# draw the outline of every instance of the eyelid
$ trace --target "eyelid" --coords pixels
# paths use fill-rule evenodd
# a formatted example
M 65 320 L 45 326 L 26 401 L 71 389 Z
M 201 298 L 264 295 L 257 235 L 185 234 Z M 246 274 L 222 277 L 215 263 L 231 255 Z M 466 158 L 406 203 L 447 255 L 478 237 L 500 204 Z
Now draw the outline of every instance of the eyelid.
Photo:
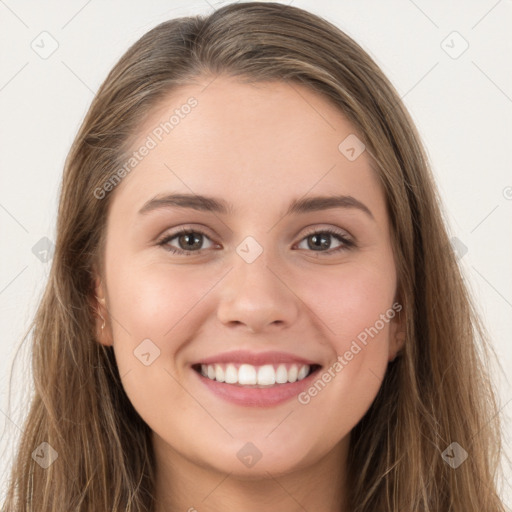
M 209 237 L 210 239 L 218 237 L 216 233 L 202 224 L 185 224 L 174 227 L 168 228 L 160 235 L 156 237 L 156 243 L 158 243 L 165 239 L 169 237 L 174 237 L 184 232 L 188 233 L 191 232 L 195 232 L 200 233 Z
M 201 224 L 187 224 L 176 227 L 176 231 L 172 231 L 175 228 L 169 228 L 163 232 L 165 233 L 156 237 L 157 243 L 163 239 L 167 238 L 169 236 L 175 236 L 183 232 L 190 232 L 195 230 L 199 233 L 206 235 L 211 239 L 218 236 L 216 233 L 212 235 L 213 231 Z M 355 240 L 348 230 L 341 228 L 337 226 L 313 224 L 302 229 L 306 229 L 306 232 L 302 236 L 301 240 L 305 237 L 321 231 L 331 231 L 341 236 L 346 236 L 352 240 Z M 300 235 L 298 234 L 293 237 L 295 238 Z M 172 232 L 168 233 L 169 230 Z
M 306 237 L 319 232 L 328 232 L 344 237 L 349 238 L 351 241 L 355 241 L 354 237 L 345 229 L 330 225 L 320 226 L 317 224 L 306 228 L 306 232 L 302 236 L 301 240 Z

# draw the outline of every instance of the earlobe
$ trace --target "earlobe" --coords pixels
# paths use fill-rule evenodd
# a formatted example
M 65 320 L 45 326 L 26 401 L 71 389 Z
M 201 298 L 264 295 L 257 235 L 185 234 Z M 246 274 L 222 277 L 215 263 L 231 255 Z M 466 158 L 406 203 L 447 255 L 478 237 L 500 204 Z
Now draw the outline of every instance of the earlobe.
M 94 290 L 95 294 L 93 302 L 93 308 L 95 320 L 95 324 L 96 340 L 100 343 L 106 346 L 112 346 L 112 339 L 109 322 L 109 318 L 106 297 L 102 281 L 98 276 L 95 280 Z
M 401 353 L 405 344 L 406 338 L 406 332 L 401 330 L 395 333 L 393 343 L 390 344 L 389 361 L 394 361 Z
M 390 339 L 389 348 L 388 361 L 393 361 L 400 356 L 404 348 L 407 336 L 406 331 L 406 321 L 404 312 L 402 307 L 397 313 L 395 317 L 392 321 L 392 327 L 390 331 Z

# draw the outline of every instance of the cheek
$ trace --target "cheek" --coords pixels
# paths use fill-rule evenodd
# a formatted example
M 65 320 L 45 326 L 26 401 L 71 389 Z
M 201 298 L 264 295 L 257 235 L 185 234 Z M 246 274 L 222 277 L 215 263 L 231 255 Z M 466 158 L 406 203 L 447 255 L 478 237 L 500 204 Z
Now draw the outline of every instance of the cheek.
M 150 338 L 167 350 L 172 348 L 172 340 L 176 338 L 175 334 L 187 321 L 187 316 L 208 292 L 219 278 L 214 276 L 209 276 L 199 270 L 193 271 L 159 264 L 149 265 L 123 265 L 121 261 L 110 275 L 109 287 L 112 291 L 110 295 L 110 305 L 112 316 L 118 320 L 117 330 L 123 337 L 123 328 L 130 333 L 133 340 Z
M 309 275 L 305 274 L 301 277 L 301 287 L 299 293 L 301 298 L 315 314 L 319 325 L 325 333 L 325 337 L 336 350 L 338 354 L 348 349 L 351 341 L 377 323 L 378 330 L 387 334 L 387 324 L 383 326 L 381 320 L 381 315 L 386 315 L 392 307 L 396 289 L 396 279 L 393 266 L 386 263 L 384 257 L 379 264 L 372 262 L 364 264 L 349 264 L 339 267 L 332 272 L 321 272 L 317 270 Z
M 174 432 L 174 422 L 169 424 L 165 404 L 171 404 L 174 412 L 184 413 L 190 405 L 189 398 L 178 382 L 183 380 L 183 370 L 179 363 L 180 350 L 197 330 L 194 325 L 201 300 L 218 279 L 187 271 L 163 265 L 139 265 L 118 258 L 108 271 L 109 307 L 112 319 L 115 356 L 123 386 L 131 402 L 142 418 L 149 419 L 152 427 L 163 424 L 168 424 L 170 435 Z
M 387 368 L 390 328 L 396 313 L 393 302 L 395 294 L 395 280 L 394 267 L 386 265 L 373 264 L 346 267 L 337 271 L 336 278 L 326 279 L 316 277 L 316 292 L 311 288 L 304 288 L 301 297 L 306 297 L 308 304 L 314 305 L 314 313 L 322 321 L 318 323 L 323 326 L 324 338 L 328 343 L 332 353 L 332 360 L 321 371 L 310 387 L 299 397 L 299 401 L 311 416 L 336 426 L 336 435 L 345 435 L 366 412 L 376 396 Z

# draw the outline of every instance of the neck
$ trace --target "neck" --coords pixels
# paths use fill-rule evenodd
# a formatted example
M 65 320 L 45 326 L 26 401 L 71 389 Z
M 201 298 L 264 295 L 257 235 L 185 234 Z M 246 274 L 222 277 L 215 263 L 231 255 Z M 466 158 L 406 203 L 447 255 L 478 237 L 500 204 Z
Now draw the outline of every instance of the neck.
M 223 473 L 210 466 L 201 465 L 200 461 L 192 461 L 174 450 L 158 436 L 154 435 L 155 450 L 157 466 L 155 495 L 156 499 L 155 512 L 238 512 L 242 510 L 246 512 L 302 512 L 309 509 L 318 512 L 348 512 L 346 485 L 346 464 L 349 436 L 345 438 L 330 452 L 311 465 L 282 474 L 276 474 L 269 470 L 263 470 L 249 478 L 235 473 Z

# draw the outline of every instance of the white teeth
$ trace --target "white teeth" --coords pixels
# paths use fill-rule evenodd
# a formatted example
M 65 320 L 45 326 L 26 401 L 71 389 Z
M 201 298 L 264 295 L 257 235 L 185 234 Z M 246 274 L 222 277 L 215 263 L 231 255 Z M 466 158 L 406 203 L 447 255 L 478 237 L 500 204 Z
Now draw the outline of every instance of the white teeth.
M 282 365 L 279 365 L 276 372 L 275 381 L 278 383 L 284 383 L 288 382 L 288 372 L 285 365 L 281 364 Z
M 236 368 L 233 364 L 228 364 L 226 368 L 225 375 L 225 382 L 230 384 L 237 383 L 238 381 L 238 372 Z
M 299 371 L 298 373 L 297 380 L 301 380 L 305 378 L 306 377 L 309 370 L 304 366 L 302 366 Z
M 271 385 L 275 384 L 276 380 L 276 373 L 272 365 L 266 365 L 259 367 L 257 375 L 257 385 Z
M 242 364 L 238 371 L 238 383 L 242 385 L 253 385 L 257 383 L 257 376 L 256 369 L 254 366 L 246 364 Z
M 217 365 L 219 364 L 215 365 L 215 380 L 217 380 L 219 382 L 224 382 L 225 378 L 225 375 L 224 370 L 221 365 Z
M 244 386 L 272 386 L 276 384 L 280 384 L 291 383 L 302 380 L 308 376 L 310 369 L 310 365 L 299 365 L 293 364 L 288 367 L 284 364 L 275 365 L 269 364 L 261 366 L 255 366 L 247 364 L 242 364 L 237 367 L 234 363 L 225 364 L 201 365 L 201 374 L 209 379 L 230 384 L 238 384 Z

